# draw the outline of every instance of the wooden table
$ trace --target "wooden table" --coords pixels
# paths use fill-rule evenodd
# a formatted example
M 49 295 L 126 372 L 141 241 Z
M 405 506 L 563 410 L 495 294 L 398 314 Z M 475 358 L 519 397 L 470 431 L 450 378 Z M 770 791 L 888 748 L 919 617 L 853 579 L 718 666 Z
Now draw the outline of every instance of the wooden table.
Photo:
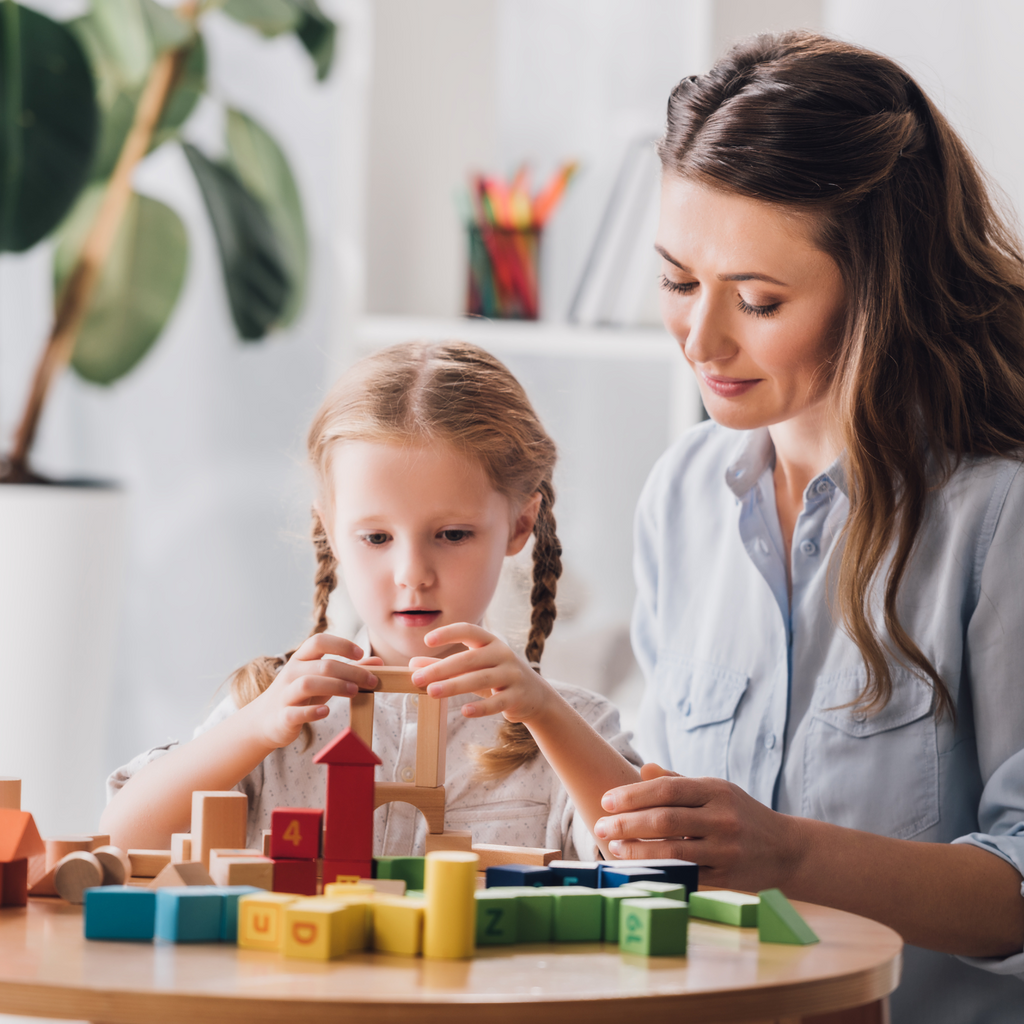
M 242 950 L 230 945 L 176 945 L 85 941 L 80 908 L 55 900 L 30 900 L 28 907 L 0 910 L 0 1013 L 70 1018 L 121 1024 L 251 1024 L 292 1019 L 298 1024 L 342 1021 L 348 1024 L 604 1024 L 682 1024 L 686 1022 L 797 1022 L 826 1014 L 818 1024 L 884 1024 L 888 997 L 899 982 L 902 942 L 890 928 L 850 914 L 802 903 L 795 904 L 823 941 L 806 947 L 759 944 L 756 931 L 691 920 L 689 956 L 646 958 L 620 954 L 614 945 L 565 944 L 488 947 L 471 961 L 433 961 L 366 953 L 326 963 L 284 958 L 278 954 Z

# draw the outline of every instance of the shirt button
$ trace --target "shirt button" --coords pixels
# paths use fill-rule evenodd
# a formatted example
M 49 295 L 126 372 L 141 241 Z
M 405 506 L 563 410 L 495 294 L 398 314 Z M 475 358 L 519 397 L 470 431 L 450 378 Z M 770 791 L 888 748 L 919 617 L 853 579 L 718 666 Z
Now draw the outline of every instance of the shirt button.
M 762 555 L 766 555 L 769 550 L 767 542 L 762 538 L 758 538 L 756 545 L 757 549 Z
M 806 556 L 811 556 L 817 553 L 817 546 L 814 541 L 808 539 L 803 541 L 800 545 L 800 549 Z
M 853 718 L 855 722 L 862 723 L 867 720 L 867 716 L 866 712 L 858 711 L 853 714 Z
M 685 705 L 683 711 L 684 716 L 690 716 L 692 712 L 692 703 L 688 700 Z
M 774 747 L 776 740 L 775 734 L 768 734 L 764 740 L 764 745 L 766 749 L 770 750 Z
M 415 774 L 414 770 L 411 766 L 406 766 L 401 769 L 400 775 L 403 781 L 408 782 L 413 781 Z
M 825 479 L 821 479 L 817 484 L 815 488 L 816 492 L 820 495 L 823 495 L 829 493 L 831 489 L 831 485 L 829 481 Z

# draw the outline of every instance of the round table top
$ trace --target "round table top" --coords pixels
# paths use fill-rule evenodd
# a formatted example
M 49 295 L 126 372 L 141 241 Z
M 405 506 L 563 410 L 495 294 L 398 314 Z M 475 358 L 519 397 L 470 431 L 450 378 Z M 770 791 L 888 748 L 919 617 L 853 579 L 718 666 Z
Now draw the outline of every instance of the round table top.
M 348 1024 L 388 1024 L 407 1019 L 420 1024 L 476 1024 L 484 1012 L 489 1023 L 563 1024 L 575 1012 L 592 1024 L 622 1024 L 635 1012 L 645 1021 L 753 1021 L 842 1010 L 883 999 L 899 982 L 902 941 L 890 928 L 855 915 L 803 903 L 794 904 L 822 940 L 811 946 L 759 944 L 756 931 L 691 919 L 687 957 L 647 957 L 622 954 L 614 944 L 584 943 L 486 947 L 471 961 L 446 961 L 363 953 L 328 962 L 288 959 L 279 954 L 244 950 L 228 944 L 198 945 L 88 941 L 83 938 L 82 910 L 58 900 L 33 899 L 26 908 L 0 909 L 0 1012 L 101 1021 L 111 1024 L 223 1024 L 236 1020 L 252 1024 L 292 1017 L 304 1024 L 342 1019 Z

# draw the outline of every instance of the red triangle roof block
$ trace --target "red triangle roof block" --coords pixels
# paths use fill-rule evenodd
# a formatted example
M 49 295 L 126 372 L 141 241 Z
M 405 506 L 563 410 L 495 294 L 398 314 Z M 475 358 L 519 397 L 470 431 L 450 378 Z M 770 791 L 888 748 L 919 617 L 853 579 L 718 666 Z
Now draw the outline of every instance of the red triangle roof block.
M 0 864 L 45 854 L 45 844 L 40 836 L 31 814 L 26 811 L 7 809 L 0 809 Z
M 313 759 L 315 763 L 324 763 L 330 765 L 378 765 L 382 763 L 380 759 L 358 736 L 351 728 L 346 728 L 329 744 L 316 753 Z

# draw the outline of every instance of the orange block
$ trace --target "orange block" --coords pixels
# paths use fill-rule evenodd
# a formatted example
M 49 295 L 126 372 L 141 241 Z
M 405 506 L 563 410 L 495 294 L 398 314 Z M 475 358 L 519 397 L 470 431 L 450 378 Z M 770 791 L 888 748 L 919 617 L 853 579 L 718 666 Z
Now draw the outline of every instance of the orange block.
M 27 886 L 31 887 L 46 874 L 46 847 L 29 812 L 0 807 L 0 864 L 12 863 L 23 859 L 27 860 L 26 871 Z

